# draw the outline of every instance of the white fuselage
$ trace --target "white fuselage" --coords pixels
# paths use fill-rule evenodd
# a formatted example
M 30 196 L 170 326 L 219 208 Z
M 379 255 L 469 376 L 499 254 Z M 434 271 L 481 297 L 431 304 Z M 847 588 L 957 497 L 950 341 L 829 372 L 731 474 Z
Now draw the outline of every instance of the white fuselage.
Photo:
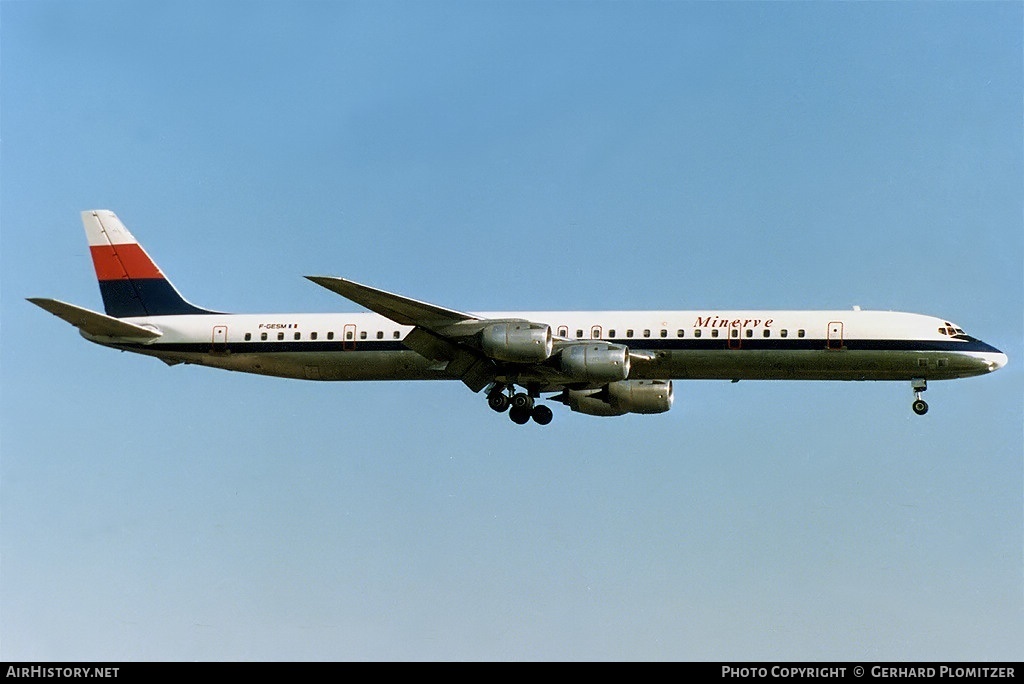
M 985 374 L 1006 364 L 1004 353 L 966 334 L 942 319 L 918 314 L 853 310 L 829 311 L 729 311 L 712 309 L 689 311 L 508 312 L 479 314 L 484 319 L 521 319 L 549 324 L 556 338 L 605 340 L 648 355 L 648 361 L 632 364 L 631 379 L 662 379 L 939 380 Z M 413 380 L 450 379 L 442 366 L 405 347 L 401 341 L 412 330 L 375 313 L 337 314 L 216 314 L 137 317 L 123 320 L 159 331 L 160 337 L 148 342 L 129 343 L 84 335 L 97 343 L 158 357 L 169 363 L 187 363 L 274 376 L 320 380 Z M 526 370 L 510 365 L 505 380 L 518 383 L 535 382 L 543 392 L 550 376 L 542 369 Z

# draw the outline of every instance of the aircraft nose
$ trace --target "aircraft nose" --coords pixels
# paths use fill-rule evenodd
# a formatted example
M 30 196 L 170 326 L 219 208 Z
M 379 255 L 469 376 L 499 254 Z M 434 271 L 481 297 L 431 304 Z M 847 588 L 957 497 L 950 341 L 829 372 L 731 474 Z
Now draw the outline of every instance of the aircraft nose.
M 990 372 L 997 370 L 1005 366 L 1008 361 L 1008 358 L 1006 354 L 998 351 L 997 353 L 991 354 L 989 358 L 989 368 Z

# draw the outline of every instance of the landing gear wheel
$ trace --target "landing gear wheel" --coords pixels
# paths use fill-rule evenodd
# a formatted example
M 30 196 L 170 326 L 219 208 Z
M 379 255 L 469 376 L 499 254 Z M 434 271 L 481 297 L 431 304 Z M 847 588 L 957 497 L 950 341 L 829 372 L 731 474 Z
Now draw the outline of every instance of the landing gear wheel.
M 510 400 L 507 395 L 500 391 L 495 391 L 488 395 L 487 399 L 489 407 L 499 413 L 506 411 L 510 405 Z
M 546 425 L 550 423 L 553 417 L 551 409 L 544 405 L 536 405 L 532 410 L 531 414 L 534 421 L 540 425 Z
M 525 409 L 528 414 L 534 405 L 534 399 L 527 394 L 523 393 L 514 394 L 511 399 L 512 407 Z
M 509 416 L 512 421 L 517 424 L 522 425 L 528 422 L 531 417 L 531 411 L 529 408 L 521 407 L 513 405 L 509 411 Z
M 927 390 L 927 380 L 924 378 L 915 378 L 911 381 L 915 399 L 912 405 L 913 411 L 918 415 L 923 415 L 927 413 L 928 409 L 928 405 L 921 397 L 921 393 Z

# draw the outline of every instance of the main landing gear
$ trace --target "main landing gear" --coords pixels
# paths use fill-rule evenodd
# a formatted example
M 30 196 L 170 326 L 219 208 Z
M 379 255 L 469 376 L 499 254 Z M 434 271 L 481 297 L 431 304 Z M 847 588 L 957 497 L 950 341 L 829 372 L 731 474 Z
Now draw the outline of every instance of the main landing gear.
M 516 393 L 513 385 L 496 384 L 488 393 L 487 397 L 488 405 L 498 413 L 508 411 L 510 419 L 516 423 L 522 425 L 528 422 L 531 418 L 540 425 L 546 425 L 550 423 L 553 417 L 551 409 L 544 405 L 535 403 L 535 397 L 525 393 Z
M 927 389 L 927 383 L 926 379 L 920 378 L 916 378 L 912 380 L 912 388 L 914 392 L 915 399 L 912 405 L 913 411 L 918 415 L 925 415 L 929 409 L 928 405 L 921 397 L 921 393 Z

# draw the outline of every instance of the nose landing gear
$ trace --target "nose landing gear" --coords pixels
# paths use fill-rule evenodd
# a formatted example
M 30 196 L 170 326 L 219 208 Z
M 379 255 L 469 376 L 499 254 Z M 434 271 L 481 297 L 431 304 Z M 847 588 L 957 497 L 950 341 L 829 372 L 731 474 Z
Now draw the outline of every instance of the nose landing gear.
M 488 404 L 493 410 L 500 413 L 508 410 L 510 419 L 514 422 L 521 425 L 526 424 L 532 418 L 538 425 L 546 425 L 550 423 L 553 417 L 553 412 L 547 406 L 535 403 L 535 393 L 516 393 L 513 385 L 495 384 L 488 392 L 487 398 Z
M 928 411 L 928 405 L 921 397 L 921 393 L 927 390 L 927 383 L 926 379 L 920 378 L 916 378 L 912 380 L 912 388 L 914 392 L 915 399 L 912 405 L 913 411 L 918 415 L 925 415 Z

